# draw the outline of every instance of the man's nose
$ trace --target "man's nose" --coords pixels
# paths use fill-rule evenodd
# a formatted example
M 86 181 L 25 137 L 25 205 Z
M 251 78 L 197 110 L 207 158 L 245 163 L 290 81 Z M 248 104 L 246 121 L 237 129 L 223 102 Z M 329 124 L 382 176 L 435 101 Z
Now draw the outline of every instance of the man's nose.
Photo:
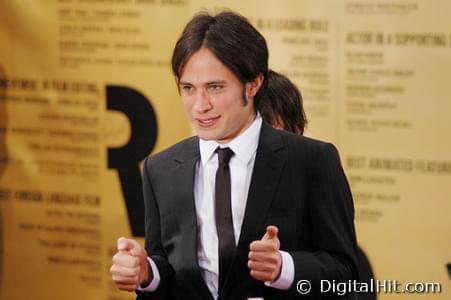
M 203 113 L 208 111 L 213 108 L 212 107 L 208 93 L 204 90 L 200 90 L 195 97 L 197 97 L 195 99 L 194 110 L 199 113 Z

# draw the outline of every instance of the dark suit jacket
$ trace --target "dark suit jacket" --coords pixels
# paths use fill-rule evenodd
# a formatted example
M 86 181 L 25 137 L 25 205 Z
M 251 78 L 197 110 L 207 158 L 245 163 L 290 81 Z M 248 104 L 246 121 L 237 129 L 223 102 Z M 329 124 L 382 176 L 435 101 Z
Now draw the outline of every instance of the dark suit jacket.
M 263 122 L 254 166 L 243 223 L 235 257 L 229 275 L 219 296 L 220 299 L 245 299 L 249 297 L 263 297 L 267 299 L 284 299 L 300 295 L 296 290 L 296 282 L 302 279 L 309 280 L 312 284 L 311 296 L 317 300 L 319 296 L 319 283 L 321 279 L 345 281 L 357 278 L 357 246 L 353 221 L 354 209 L 350 190 L 339 160 L 338 153 L 333 145 L 274 129 Z M 213 299 L 201 275 L 197 260 L 197 224 L 194 197 L 195 164 L 200 158 L 198 137 L 191 137 L 146 160 L 144 168 L 144 189 L 146 224 L 146 249 L 158 268 L 162 279 L 156 293 L 138 293 L 138 299 Z M 250 242 L 261 239 L 268 225 L 278 225 L 281 249 L 289 252 L 293 257 L 295 266 L 295 280 L 289 291 L 282 291 L 269 287 L 250 277 L 247 261 Z

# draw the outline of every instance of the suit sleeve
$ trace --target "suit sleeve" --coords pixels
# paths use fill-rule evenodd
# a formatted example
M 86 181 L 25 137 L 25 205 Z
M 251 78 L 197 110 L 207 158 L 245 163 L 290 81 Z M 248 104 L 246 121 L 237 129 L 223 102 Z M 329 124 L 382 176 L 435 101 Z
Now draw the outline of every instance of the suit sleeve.
M 315 251 L 298 251 L 290 252 L 293 258 L 295 266 L 295 278 L 289 292 L 295 295 L 300 295 L 296 289 L 296 283 L 300 280 L 307 280 L 311 283 L 312 289 L 309 295 L 326 295 L 321 292 L 321 280 L 326 280 L 340 282 L 345 282 L 349 280 L 358 279 L 357 262 L 357 245 L 354 224 L 354 206 L 349 186 L 340 162 L 338 152 L 332 144 L 321 144 L 313 169 L 310 185 L 308 204 L 308 210 L 312 227 L 312 236 L 314 243 Z
M 173 275 L 173 269 L 169 263 L 161 241 L 160 218 L 159 210 L 152 186 L 150 171 L 152 163 L 151 158 L 147 158 L 144 163 L 143 178 L 143 190 L 145 206 L 145 247 L 149 257 L 153 260 L 157 267 L 160 274 L 160 283 L 155 292 L 145 292 L 137 291 L 137 299 L 141 300 L 148 299 L 164 299 Z

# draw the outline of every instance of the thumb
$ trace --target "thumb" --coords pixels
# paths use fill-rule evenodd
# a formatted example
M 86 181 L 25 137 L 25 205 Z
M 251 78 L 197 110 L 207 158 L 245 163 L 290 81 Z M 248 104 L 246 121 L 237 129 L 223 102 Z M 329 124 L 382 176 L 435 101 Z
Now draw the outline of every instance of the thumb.
M 278 231 L 278 227 L 274 225 L 269 225 L 271 226 L 267 226 L 267 229 L 265 234 L 262 239 L 263 240 L 270 240 L 276 238 L 277 238 Z
M 117 249 L 120 251 L 131 251 L 135 246 L 133 242 L 133 240 L 123 237 L 120 237 L 117 241 Z

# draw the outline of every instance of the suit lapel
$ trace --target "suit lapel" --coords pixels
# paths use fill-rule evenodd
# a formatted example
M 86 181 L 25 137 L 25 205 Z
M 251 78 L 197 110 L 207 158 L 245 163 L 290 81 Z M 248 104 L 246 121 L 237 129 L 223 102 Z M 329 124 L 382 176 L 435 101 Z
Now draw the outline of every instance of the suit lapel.
M 223 290 L 232 289 L 233 283 L 241 276 L 236 276 L 248 268 L 242 265 L 247 263 L 247 258 L 250 243 L 255 240 L 260 239 L 264 233 L 263 229 L 264 221 L 273 198 L 283 166 L 283 160 L 279 157 L 280 153 L 283 148 L 283 143 L 276 130 L 263 122 L 252 175 L 244 217 L 237 249 L 237 254 L 230 270 L 230 274 Z
M 263 123 L 258 147 L 250 185 L 244 218 L 239 241 L 238 247 L 244 247 L 248 251 L 249 243 L 257 238 L 260 239 L 261 229 L 278 183 L 283 164 L 277 152 L 283 148 L 281 138 L 277 135 L 277 131 Z
M 181 199 L 181 201 L 177 201 L 177 206 L 176 210 L 179 211 L 178 217 L 181 218 L 180 223 L 185 225 L 182 232 L 187 247 L 183 250 L 184 260 L 191 266 L 195 266 L 194 276 L 185 280 L 193 282 L 193 286 L 199 287 L 199 292 L 203 294 L 203 299 L 213 299 L 202 277 L 198 263 L 198 258 L 197 254 L 198 244 L 197 220 L 194 195 L 194 184 L 196 167 L 196 163 L 200 158 L 198 138 L 192 138 L 192 140 L 176 154 L 175 158 L 176 166 L 173 170 L 172 174 L 174 179 L 176 195 L 176 199 Z

